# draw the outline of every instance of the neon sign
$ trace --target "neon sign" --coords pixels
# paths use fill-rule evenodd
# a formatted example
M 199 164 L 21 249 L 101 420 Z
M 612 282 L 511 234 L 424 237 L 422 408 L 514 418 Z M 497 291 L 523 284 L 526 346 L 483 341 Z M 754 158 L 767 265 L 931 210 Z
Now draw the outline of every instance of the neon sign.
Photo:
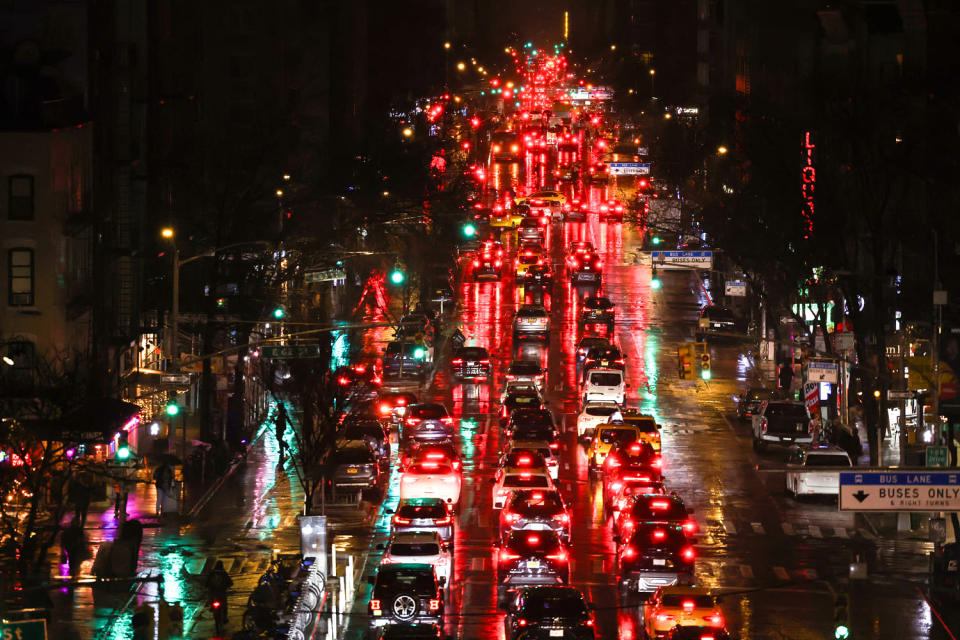
M 813 220 L 815 209 L 815 202 L 814 198 L 816 182 L 816 173 L 813 154 L 815 147 L 810 130 L 806 130 L 802 147 L 803 151 L 803 165 L 801 174 L 802 210 L 802 215 L 805 223 L 804 240 L 809 239 L 813 229 Z

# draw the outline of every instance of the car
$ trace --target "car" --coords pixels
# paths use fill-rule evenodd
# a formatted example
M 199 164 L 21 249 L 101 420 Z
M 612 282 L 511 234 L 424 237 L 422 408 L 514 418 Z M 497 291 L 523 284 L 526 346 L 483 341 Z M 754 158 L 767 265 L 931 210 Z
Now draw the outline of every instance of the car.
M 700 314 L 697 331 L 695 335 L 697 341 L 704 341 L 707 337 L 722 338 L 736 338 L 738 334 L 744 333 L 741 323 L 735 316 L 732 310 L 726 307 L 712 305 L 703 308 Z
M 552 530 L 529 531 L 525 530 L 513 530 L 508 533 L 505 539 L 495 544 L 497 548 L 496 576 L 498 585 L 502 588 L 520 585 L 545 584 L 549 585 L 568 584 L 570 576 L 569 553 L 556 532 Z
M 627 425 L 636 426 L 640 432 L 640 439 L 650 445 L 656 453 L 660 453 L 662 448 L 661 435 L 660 431 L 661 425 L 657 423 L 653 416 L 643 414 L 636 409 L 630 408 L 622 412 L 622 422 Z
M 575 255 L 568 263 L 569 272 L 572 284 L 590 284 L 599 286 L 602 279 L 602 263 L 598 255 L 593 252 Z
M 598 208 L 599 217 L 601 221 L 607 220 L 610 221 L 623 221 L 624 208 L 623 205 L 615 200 L 612 199 L 600 204 Z
M 560 167 L 554 171 L 554 176 L 558 182 L 575 182 L 578 176 L 578 171 L 572 166 L 566 165 L 561 167 Z
M 542 393 L 544 386 L 545 372 L 540 363 L 528 360 L 514 360 L 508 367 L 505 374 L 505 379 L 508 383 L 513 382 L 525 382 L 535 384 L 538 390 Z
M 517 198 L 516 201 L 518 204 L 527 203 L 532 200 L 539 200 L 552 205 L 560 206 L 566 202 L 566 196 L 557 191 L 548 190 L 534 192 L 525 197 Z
M 483 241 L 477 251 L 483 252 L 487 252 L 498 258 L 503 258 L 505 254 L 505 249 L 502 243 L 499 240 L 489 239 Z
M 655 452 L 650 445 L 642 441 L 635 441 L 624 445 L 618 444 L 613 447 L 606 457 L 602 466 L 603 499 L 605 504 L 611 500 L 614 493 L 623 485 L 623 481 L 628 478 L 649 482 L 662 481 L 662 469 L 663 465 L 661 456 Z
M 568 132 L 558 136 L 557 143 L 558 150 L 563 151 L 574 151 L 578 149 L 580 144 L 580 138 Z
M 436 624 L 422 623 L 402 623 L 400 624 L 392 624 L 381 629 L 377 640 L 443 640 L 444 637 L 440 625 Z
M 390 458 L 390 444 L 388 435 L 383 426 L 378 420 L 368 419 L 360 419 L 346 423 L 339 435 L 339 441 L 362 441 L 367 443 L 378 458 L 382 466 L 389 466 Z
M 624 373 L 621 369 L 603 368 L 597 368 L 584 372 L 584 381 L 581 392 L 582 406 L 592 400 L 606 400 L 615 402 L 620 405 L 624 405 L 627 386 L 624 377 Z
M 541 225 L 541 220 L 537 217 L 528 216 L 523 218 L 520 224 L 517 228 L 517 236 L 519 241 L 522 242 L 541 244 L 545 241 L 545 230 Z
M 369 623 L 372 630 L 397 623 L 421 623 L 442 624 L 444 612 L 444 598 L 443 589 L 445 581 L 437 576 L 433 566 L 425 563 L 388 563 L 379 565 L 376 575 L 368 577 L 368 582 L 373 586 L 371 598 L 368 604 Z
M 506 442 L 505 450 L 508 454 L 517 451 L 537 452 L 545 461 L 545 467 L 552 480 L 557 481 L 559 465 L 558 450 L 558 443 L 547 440 L 529 440 L 513 438 Z
M 587 179 L 590 183 L 601 184 L 606 184 L 610 175 L 609 170 L 606 164 L 602 162 L 597 162 L 588 167 Z
M 385 551 L 380 564 L 407 563 L 425 563 L 433 565 L 436 570 L 438 576 L 444 579 L 448 587 L 450 583 L 452 567 L 452 554 L 450 549 L 435 531 L 413 531 L 392 534 L 387 545 L 378 545 L 378 549 Z
M 812 444 L 813 436 L 810 423 L 811 419 L 807 408 L 804 403 L 788 400 L 770 400 L 762 403 L 758 411 L 752 417 L 753 445 L 755 451 L 762 452 L 770 444 L 779 444 L 789 446 L 804 444 Z
M 398 427 L 402 421 L 406 411 L 407 406 L 417 403 L 417 395 L 407 392 L 390 392 L 381 394 L 379 402 L 379 412 L 382 421 L 386 423 L 389 427 Z
M 452 418 L 444 405 L 431 403 L 418 403 L 408 406 L 403 425 L 402 435 L 404 440 L 433 441 L 452 439 L 455 435 L 454 422 Z
M 532 469 L 541 470 L 548 470 L 547 458 L 551 453 L 543 453 L 537 448 L 532 448 L 516 447 L 508 443 L 508 448 L 501 454 L 496 475 L 507 473 L 518 473 Z M 548 446 L 545 451 L 552 453 Z
M 516 209 L 506 207 L 500 204 L 497 204 L 492 208 L 489 223 L 491 227 L 504 228 L 516 228 L 520 223 L 523 217 Z
M 577 429 L 578 439 L 582 441 L 589 441 L 593 436 L 594 431 L 597 425 L 607 423 L 609 419 L 612 415 L 620 410 L 620 406 L 615 402 L 607 400 L 601 401 L 590 401 L 584 404 L 577 418 Z
M 453 351 L 451 359 L 451 371 L 454 381 L 470 380 L 475 381 L 487 381 L 491 374 L 491 365 L 489 352 L 483 347 L 461 347 Z
M 688 511 L 679 495 L 675 494 L 662 495 L 648 494 L 641 494 L 633 497 L 629 504 L 622 508 L 613 524 L 614 535 L 625 537 L 642 524 L 651 522 L 678 526 L 684 534 L 690 537 L 694 536 L 698 530 L 697 524 Z
M 616 562 L 618 577 L 621 589 L 625 591 L 653 592 L 660 587 L 690 582 L 693 576 L 696 551 L 680 526 L 653 522 L 642 522 L 637 525 L 628 536 L 613 536 L 617 545 Z
M 565 204 L 562 209 L 563 213 L 564 221 L 569 222 L 582 222 L 586 220 L 588 215 L 591 213 L 589 203 L 578 200 L 574 200 Z
M 608 453 L 618 444 L 627 444 L 640 440 L 640 433 L 637 427 L 625 424 L 621 423 L 607 423 L 596 426 L 595 435 L 587 449 L 588 465 L 590 469 L 600 471 Z
M 609 298 L 604 296 L 586 296 L 583 300 L 579 318 L 579 325 L 582 327 L 593 324 L 603 324 L 612 327 L 615 320 L 615 306 Z
M 406 339 L 391 341 L 384 350 L 383 365 L 384 376 L 389 379 L 398 379 L 409 378 L 420 379 L 426 374 L 428 361 L 426 350 L 417 341 Z
M 504 386 L 501 392 L 500 403 L 504 403 L 511 394 L 517 394 L 534 393 L 541 397 L 542 402 L 541 390 L 539 386 L 534 382 L 526 380 L 508 379 L 505 382 Z
M 501 280 L 504 261 L 503 256 L 498 256 L 492 251 L 485 251 L 479 250 L 474 256 L 470 264 L 471 271 L 473 280 L 477 281 L 486 279 Z
M 462 471 L 462 459 L 455 445 L 451 441 L 429 442 L 418 442 L 412 441 L 400 457 L 400 470 L 402 471 L 407 465 L 425 461 L 447 461 L 458 471 Z
M 634 496 L 649 494 L 654 495 L 667 495 L 666 489 L 662 481 L 655 481 L 643 475 L 632 477 L 626 477 L 611 483 L 611 496 L 609 502 L 604 502 L 605 513 L 615 522 L 621 512 L 631 504 Z
M 515 490 L 527 489 L 544 490 L 554 490 L 555 488 L 548 472 L 544 470 L 531 469 L 533 470 L 516 473 L 506 473 L 497 478 L 490 479 L 494 483 L 493 492 L 493 508 L 497 510 L 502 508 L 510 494 Z
M 540 287 L 546 287 L 552 284 L 553 278 L 552 272 L 548 266 L 537 264 L 529 267 L 522 276 L 522 285 L 527 288 Z
M 499 528 L 501 539 L 505 539 L 511 530 L 539 531 L 548 529 L 555 532 L 566 545 L 570 540 L 571 518 L 570 512 L 557 491 L 530 490 L 514 491 L 508 498 L 500 514 Z
M 527 243 L 522 245 L 517 249 L 516 266 L 516 276 L 521 277 L 532 266 L 537 264 L 542 265 L 546 264 L 546 257 L 543 248 L 537 245 Z
M 782 398 L 781 397 L 779 390 L 759 387 L 750 387 L 744 393 L 737 397 L 737 416 L 740 421 L 750 421 L 754 413 L 758 411 L 763 402 Z
M 595 252 L 595 249 L 591 241 L 574 241 L 569 244 L 567 248 L 567 262 L 571 261 L 576 256 Z
M 590 349 L 583 360 L 581 368 L 581 377 L 585 377 L 587 372 L 592 369 L 615 369 L 624 370 L 626 357 L 618 347 L 610 345 Z
M 364 489 L 371 489 L 376 487 L 380 478 L 380 466 L 378 458 L 368 443 L 361 441 L 342 442 L 331 454 L 330 464 L 333 468 L 331 484 L 334 490 L 351 488 Z
M 658 588 L 647 602 L 644 620 L 647 637 L 651 639 L 668 635 L 676 627 L 704 627 L 712 630 L 723 629 L 724 619 L 715 599 L 706 588 L 687 586 L 668 586 Z
M 582 366 L 586 359 L 588 353 L 591 349 L 611 346 L 609 339 L 602 336 L 584 336 L 578 342 L 576 346 L 576 360 L 577 378 L 580 379 L 581 370 Z
M 504 428 L 507 425 L 513 412 L 517 410 L 530 408 L 537 409 L 544 407 L 543 399 L 539 392 L 518 392 L 520 391 L 509 394 L 500 407 L 498 415 L 500 428 Z
M 665 636 L 667 640 L 733 640 L 730 635 L 724 628 L 718 628 L 702 626 L 676 626 Z
M 391 530 L 392 534 L 415 531 L 429 531 L 436 532 L 445 543 L 451 543 L 453 539 L 454 527 L 450 508 L 441 498 L 413 498 L 415 499 L 400 500 L 391 519 Z
M 848 453 L 840 447 L 829 445 L 794 448 L 788 461 L 785 477 L 786 491 L 795 498 L 814 495 L 839 496 L 839 471 L 814 471 L 818 467 L 852 467 L 852 462 Z
M 441 499 L 449 505 L 459 504 L 462 482 L 462 476 L 460 470 L 454 468 L 452 461 L 423 459 L 425 460 L 413 462 L 405 466 L 400 478 L 399 495 L 401 500 L 406 499 L 428 497 L 436 497 Z
M 512 412 L 504 429 L 505 436 L 510 439 L 516 436 L 523 439 L 523 434 L 533 433 L 554 434 L 550 441 L 559 435 L 552 413 L 547 408 L 518 408 Z
M 519 161 L 522 157 L 522 142 L 518 133 L 511 131 L 500 131 L 493 134 L 491 138 L 491 154 L 493 162 L 514 162 Z
M 515 338 L 519 339 L 532 337 L 542 339 L 548 339 L 550 334 L 550 319 L 544 307 L 537 305 L 522 305 L 517 311 L 513 321 L 513 333 Z
M 506 640 L 520 640 L 524 638 L 571 638 L 579 640 L 593 640 L 595 636 L 595 622 L 591 607 L 578 589 L 567 586 L 536 586 L 521 588 L 511 595 L 505 607 L 504 627 Z
M 559 451 L 559 432 L 554 426 L 541 423 L 520 423 L 510 430 L 507 442 L 509 446 L 514 446 L 518 442 L 532 442 L 545 443 L 545 446 L 555 452 Z M 556 469 L 551 474 L 556 476 Z

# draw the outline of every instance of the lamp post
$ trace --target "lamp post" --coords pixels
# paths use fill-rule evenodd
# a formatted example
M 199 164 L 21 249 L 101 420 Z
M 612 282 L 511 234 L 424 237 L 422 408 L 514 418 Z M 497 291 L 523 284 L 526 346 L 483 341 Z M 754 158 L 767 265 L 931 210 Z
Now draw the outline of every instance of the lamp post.
M 651 100 L 655 100 L 655 80 L 656 70 L 652 68 L 649 71 L 651 87 Z

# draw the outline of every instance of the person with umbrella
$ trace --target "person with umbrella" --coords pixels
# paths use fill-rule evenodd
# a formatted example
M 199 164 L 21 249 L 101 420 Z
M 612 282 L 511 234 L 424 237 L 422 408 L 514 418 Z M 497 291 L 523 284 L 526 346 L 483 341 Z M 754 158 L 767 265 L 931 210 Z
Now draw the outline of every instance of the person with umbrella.
M 166 459 L 154 470 L 153 477 L 156 487 L 156 511 L 157 515 L 162 515 L 163 506 L 173 486 L 174 478 L 174 471 Z

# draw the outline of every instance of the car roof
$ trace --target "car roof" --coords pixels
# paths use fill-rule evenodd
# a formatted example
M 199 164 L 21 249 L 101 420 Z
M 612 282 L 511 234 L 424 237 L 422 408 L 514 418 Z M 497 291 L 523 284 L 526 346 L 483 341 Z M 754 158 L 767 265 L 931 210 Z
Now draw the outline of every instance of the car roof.
M 408 531 L 406 532 L 399 532 L 392 535 L 390 540 L 391 544 L 395 542 L 407 543 L 410 542 L 441 542 L 440 534 L 435 531 Z

